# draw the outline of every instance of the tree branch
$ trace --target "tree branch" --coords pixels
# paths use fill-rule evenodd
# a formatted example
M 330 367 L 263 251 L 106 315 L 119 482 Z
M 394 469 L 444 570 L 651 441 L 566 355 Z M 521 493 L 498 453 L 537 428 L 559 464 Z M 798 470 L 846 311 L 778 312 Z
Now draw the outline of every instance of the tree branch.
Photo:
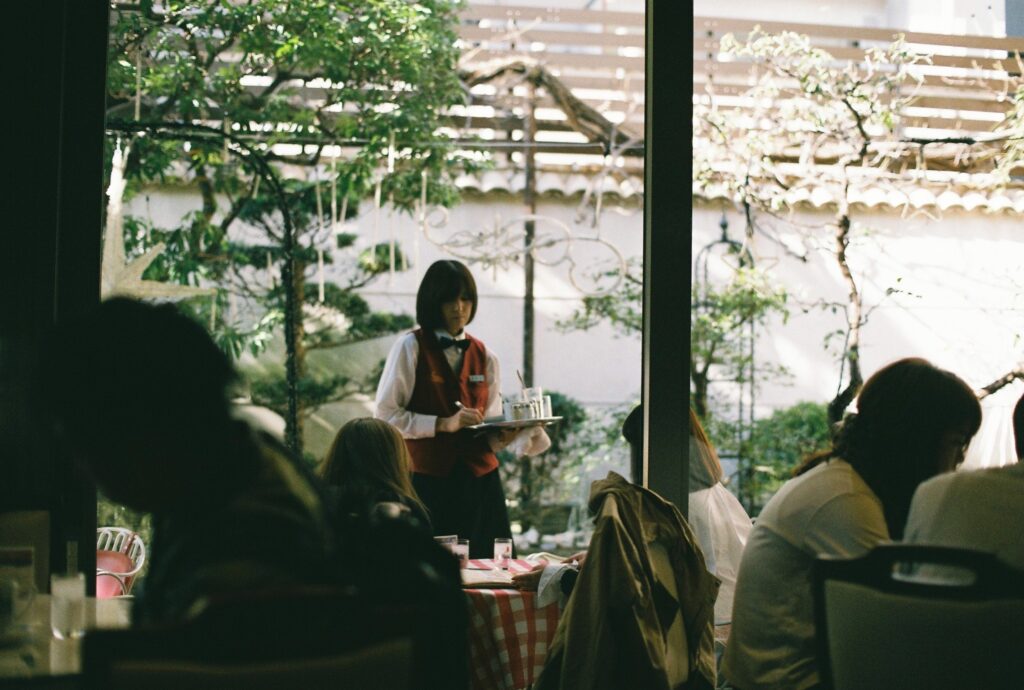
M 977 390 L 976 393 L 979 399 L 983 399 L 1015 381 L 1024 379 L 1024 363 L 985 386 Z

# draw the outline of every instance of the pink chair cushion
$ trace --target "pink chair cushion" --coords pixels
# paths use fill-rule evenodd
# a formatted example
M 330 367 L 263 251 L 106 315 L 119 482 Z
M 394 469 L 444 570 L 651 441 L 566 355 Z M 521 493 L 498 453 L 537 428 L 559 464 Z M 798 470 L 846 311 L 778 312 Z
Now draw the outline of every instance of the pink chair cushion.
M 133 562 L 126 554 L 108 550 L 97 550 L 97 569 L 109 572 L 105 573 L 97 573 L 96 586 L 96 597 L 102 599 L 124 595 L 126 586 L 117 577 L 107 573 L 115 573 L 121 574 L 129 572 L 134 568 Z
M 123 585 L 115 576 L 108 574 L 97 574 L 96 583 L 96 597 L 99 599 L 113 598 L 125 594 Z
M 127 573 L 134 569 L 134 564 L 130 558 L 125 554 L 118 552 L 106 550 L 98 550 L 96 556 L 96 568 L 115 573 Z

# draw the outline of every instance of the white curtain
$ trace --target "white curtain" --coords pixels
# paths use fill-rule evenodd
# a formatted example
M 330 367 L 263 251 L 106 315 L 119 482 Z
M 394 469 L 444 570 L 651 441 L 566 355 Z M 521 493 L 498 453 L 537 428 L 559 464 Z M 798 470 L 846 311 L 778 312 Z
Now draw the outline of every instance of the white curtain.
M 1024 390 L 1024 383 L 1017 381 L 988 396 L 981 401 L 982 411 L 982 421 L 978 432 L 974 437 L 966 453 L 965 460 L 959 469 L 967 471 L 989 467 L 997 467 L 1012 464 L 1017 461 L 1015 447 L 1012 419 L 1013 409 Z

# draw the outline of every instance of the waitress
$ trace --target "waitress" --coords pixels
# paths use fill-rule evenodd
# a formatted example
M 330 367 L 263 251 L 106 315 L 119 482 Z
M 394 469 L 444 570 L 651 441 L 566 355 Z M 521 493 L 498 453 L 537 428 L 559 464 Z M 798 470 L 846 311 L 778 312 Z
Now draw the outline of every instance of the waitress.
M 551 443 L 541 428 L 480 434 L 466 428 L 483 422 L 483 418 L 502 415 L 499 360 L 478 340 L 464 331 L 476 314 L 478 302 L 476 284 L 467 266 L 456 260 L 440 260 L 428 267 L 417 292 L 416 315 L 419 328 L 397 339 L 388 356 L 376 394 L 376 416 L 396 427 L 404 436 L 412 459 L 412 484 L 428 510 L 435 535 L 455 534 L 470 540 L 470 558 L 491 558 L 494 538 L 511 538 L 510 524 L 495 452 L 513 442 L 516 453 L 534 455 L 545 450 Z

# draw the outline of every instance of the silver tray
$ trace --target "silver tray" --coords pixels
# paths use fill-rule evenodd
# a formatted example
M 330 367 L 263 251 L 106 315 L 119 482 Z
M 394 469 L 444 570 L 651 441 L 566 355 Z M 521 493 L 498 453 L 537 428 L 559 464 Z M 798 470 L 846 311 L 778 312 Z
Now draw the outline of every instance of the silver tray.
M 541 426 L 546 426 L 562 420 L 561 416 L 548 417 L 516 420 L 494 421 L 486 422 L 476 425 L 465 427 L 474 431 L 483 431 L 507 429 L 520 429 Z

